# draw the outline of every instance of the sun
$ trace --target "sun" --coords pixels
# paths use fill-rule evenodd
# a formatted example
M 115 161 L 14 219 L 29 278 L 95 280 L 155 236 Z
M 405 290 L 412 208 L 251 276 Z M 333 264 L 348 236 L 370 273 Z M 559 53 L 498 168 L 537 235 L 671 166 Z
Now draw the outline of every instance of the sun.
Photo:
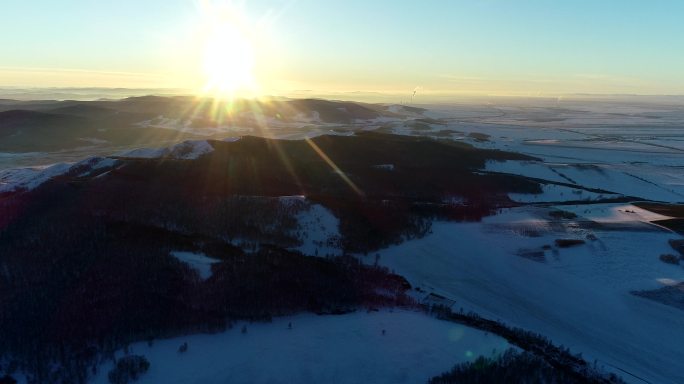
M 205 80 L 204 93 L 222 98 L 233 98 L 239 96 L 255 96 L 258 88 L 255 76 L 255 47 L 257 40 L 256 31 L 239 7 L 234 6 L 230 3 L 222 3 L 218 5 L 210 2 L 203 2 L 203 32 L 200 37 L 203 51 L 202 60 L 202 70 Z

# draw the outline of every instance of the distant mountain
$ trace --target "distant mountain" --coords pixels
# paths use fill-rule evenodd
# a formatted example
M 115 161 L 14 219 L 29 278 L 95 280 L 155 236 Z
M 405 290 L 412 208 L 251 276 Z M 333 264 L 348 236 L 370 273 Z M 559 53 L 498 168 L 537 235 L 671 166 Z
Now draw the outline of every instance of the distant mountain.
M 223 101 L 190 97 L 141 96 L 121 100 L 77 101 L 28 101 L 0 100 L 0 152 L 11 152 L 68 151 L 87 146 L 102 148 L 179 142 L 202 137 L 224 138 L 232 129 L 238 132 L 248 129 L 258 132 L 263 131 L 265 126 L 271 126 L 295 128 L 308 124 L 346 125 L 386 117 L 401 118 L 401 114 L 379 105 L 309 99 L 295 100 L 279 99 L 256 101 L 245 100 Z
M 0 151 L 15 152 L 27 152 L 47 150 L 56 150 L 78 146 L 78 137 L 87 136 L 92 130 L 90 123 L 87 119 L 81 117 L 69 115 L 22 110 L 11 110 L 0 113 Z
M 79 119 L 73 116 L 69 116 L 64 114 L 48 113 L 40 112 L 29 110 L 10 110 L 8 111 L 0 112 L 0 126 L 4 129 L 16 127 L 31 127 L 32 124 L 54 125 L 58 127 L 69 123 L 76 124 L 80 123 Z
M 91 104 L 82 104 L 69 105 L 55 108 L 48 111 L 51 113 L 61 114 L 91 118 L 109 118 L 122 112 L 115 109 Z

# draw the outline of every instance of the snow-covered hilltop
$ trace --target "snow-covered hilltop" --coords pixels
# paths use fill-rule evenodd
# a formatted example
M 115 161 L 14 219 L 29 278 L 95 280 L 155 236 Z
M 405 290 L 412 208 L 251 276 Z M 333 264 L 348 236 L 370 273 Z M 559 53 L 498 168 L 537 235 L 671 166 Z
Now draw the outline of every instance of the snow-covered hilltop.
M 213 147 L 207 140 L 201 140 L 199 141 L 185 141 L 171 147 L 154 149 L 148 148 L 142 148 L 120 152 L 113 155 L 113 157 L 133 159 L 153 159 L 166 158 L 180 160 L 193 160 L 198 158 L 203 155 L 213 152 Z
M 87 177 L 96 174 L 101 175 L 114 168 L 124 159 L 161 159 L 184 160 L 195 160 L 213 151 L 213 146 L 205 140 L 187 141 L 165 148 L 142 148 L 115 153 L 109 157 L 93 157 L 74 163 L 62 163 L 41 167 L 12 168 L 0 170 L 0 193 L 20 192 L 33 190 L 45 182 L 61 176 L 68 176 Z
M 94 157 L 75 163 L 62 163 L 44 167 L 22 168 L 0 170 L 0 194 L 22 191 L 29 191 L 52 179 L 66 175 L 71 175 L 80 177 L 91 176 L 96 173 L 99 174 L 116 166 L 117 160 L 113 158 L 108 158 Z

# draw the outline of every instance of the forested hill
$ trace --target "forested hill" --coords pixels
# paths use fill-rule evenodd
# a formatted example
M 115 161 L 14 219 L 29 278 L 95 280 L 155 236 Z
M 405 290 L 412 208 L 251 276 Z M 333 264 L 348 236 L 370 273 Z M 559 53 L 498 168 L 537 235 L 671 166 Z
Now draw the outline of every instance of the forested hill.
M 404 293 L 408 286 L 404 279 L 378 267 L 360 265 L 354 258 L 338 256 L 370 251 L 428 233 L 432 219 L 475 220 L 509 204 L 507 192 L 539 192 L 538 184 L 520 177 L 478 173 L 488 159 L 523 159 L 518 154 L 476 149 L 467 145 L 422 138 L 363 133 L 352 136 L 324 136 L 309 140 L 292 141 L 245 137 L 233 142 L 209 141 L 199 156 L 189 156 L 184 147 L 152 157 L 123 156 L 107 161 L 84 162 L 32 188 L 20 189 L 0 197 L 0 361 L 7 361 L 36 376 L 38 382 L 83 382 L 99 360 L 129 342 L 191 332 L 223 329 L 238 319 L 263 319 L 296 312 L 339 313 L 362 307 L 411 305 Z M 302 215 L 311 204 L 326 208 L 339 221 L 338 236 L 328 239 L 327 247 L 340 249 L 336 257 L 308 257 L 295 249 L 302 243 Z M 212 260 L 209 277 L 202 277 L 191 266 L 171 255 L 178 251 L 200 253 Z M 304 203 L 295 204 L 281 196 L 303 195 Z

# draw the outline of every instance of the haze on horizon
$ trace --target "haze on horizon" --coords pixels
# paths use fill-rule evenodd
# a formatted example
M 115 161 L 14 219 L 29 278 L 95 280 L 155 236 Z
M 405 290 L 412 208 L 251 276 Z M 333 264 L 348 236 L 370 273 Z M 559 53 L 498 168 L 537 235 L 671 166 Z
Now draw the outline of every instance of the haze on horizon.
M 684 91 L 684 26 L 681 22 L 684 2 L 672 0 L 654 2 L 609 0 L 599 2 L 586 0 L 555 2 L 539 0 L 509 1 L 504 0 L 403 2 L 350 0 L 336 3 L 311 0 L 258 0 L 248 1 L 190 0 L 94 2 L 85 0 L 31 1 L 9 0 L 2 5 L 0 44 L 0 87 L 91 87 L 168 88 L 219 93 L 256 95 L 267 94 L 289 95 L 303 92 L 363 92 L 410 93 L 414 90 L 426 95 L 554 95 L 578 93 L 683 95 Z

